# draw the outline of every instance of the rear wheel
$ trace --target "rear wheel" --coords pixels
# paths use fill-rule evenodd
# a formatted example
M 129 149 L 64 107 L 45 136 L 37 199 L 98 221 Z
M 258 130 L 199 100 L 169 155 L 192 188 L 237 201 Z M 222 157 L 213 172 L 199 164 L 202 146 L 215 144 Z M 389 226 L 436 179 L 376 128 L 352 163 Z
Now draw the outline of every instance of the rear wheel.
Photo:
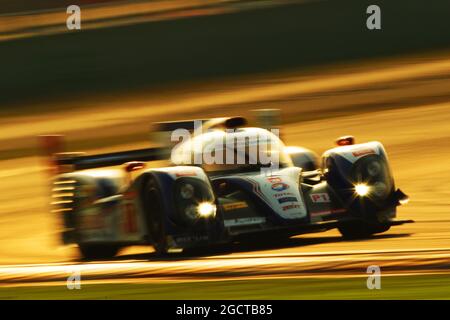
M 103 259 L 113 258 L 118 252 L 119 251 L 119 247 L 114 245 L 98 244 L 80 244 L 79 246 L 79 250 L 83 258 L 86 259 L 90 260 Z
M 150 179 L 147 184 L 146 191 L 146 204 L 147 224 L 149 236 L 153 244 L 153 246 L 157 255 L 162 256 L 166 255 L 168 251 L 168 246 L 167 242 L 165 229 L 164 224 L 164 213 L 163 206 L 161 201 L 162 195 L 158 186 L 154 179 Z
M 391 226 L 377 223 L 371 223 L 364 221 L 350 221 L 352 222 L 343 223 L 337 228 L 344 238 L 351 239 L 360 239 L 367 238 L 375 234 L 385 232 L 389 230 Z

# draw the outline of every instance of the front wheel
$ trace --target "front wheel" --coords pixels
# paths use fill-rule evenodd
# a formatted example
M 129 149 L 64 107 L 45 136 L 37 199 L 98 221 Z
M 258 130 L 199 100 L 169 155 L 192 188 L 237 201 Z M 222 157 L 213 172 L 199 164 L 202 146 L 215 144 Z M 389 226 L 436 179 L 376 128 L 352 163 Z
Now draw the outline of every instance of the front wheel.
M 166 236 L 164 221 L 164 211 L 162 201 L 161 202 L 162 195 L 155 180 L 154 179 L 150 179 L 147 184 L 146 189 L 146 205 L 145 203 L 147 218 L 147 227 L 149 235 L 156 253 L 159 256 L 163 256 L 167 255 L 168 251 L 168 246 Z
M 376 223 L 371 223 L 364 221 L 352 221 L 341 224 L 338 228 L 339 232 L 341 233 L 344 238 L 351 239 L 362 239 L 370 237 L 374 234 L 386 232 L 390 229 L 390 226 L 388 225 Z
M 119 247 L 114 245 L 100 244 L 79 244 L 79 250 L 83 258 L 88 260 L 107 259 L 115 257 L 119 250 Z

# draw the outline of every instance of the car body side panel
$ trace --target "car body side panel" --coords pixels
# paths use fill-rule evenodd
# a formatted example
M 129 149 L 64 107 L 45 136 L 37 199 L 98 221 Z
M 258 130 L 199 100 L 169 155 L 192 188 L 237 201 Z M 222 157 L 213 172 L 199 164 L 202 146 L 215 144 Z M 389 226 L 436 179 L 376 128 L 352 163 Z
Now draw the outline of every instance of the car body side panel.
M 338 220 L 344 217 L 347 211 L 340 202 L 337 196 L 327 183 L 326 181 L 322 181 L 319 183 L 311 186 L 303 184 L 302 187 L 306 204 L 308 208 L 311 223 L 333 220 Z
M 301 169 L 294 167 L 290 167 L 274 171 L 269 176 L 262 172 L 256 172 L 244 174 L 218 177 L 216 180 L 225 181 L 240 185 L 242 189 L 253 195 L 271 211 L 282 220 L 295 220 L 307 218 L 307 210 L 301 193 L 299 187 L 299 180 Z
M 282 219 L 304 219 L 307 215 L 307 210 L 301 193 L 299 187 L 299 176 L 301 172 L 301 168 L 292 167 L 273 172 L 271 176 L 267 176 L 263 173 L 247 178 L 254 186 L 254 192 L 260 195 L 261 199 L 267 203 Z

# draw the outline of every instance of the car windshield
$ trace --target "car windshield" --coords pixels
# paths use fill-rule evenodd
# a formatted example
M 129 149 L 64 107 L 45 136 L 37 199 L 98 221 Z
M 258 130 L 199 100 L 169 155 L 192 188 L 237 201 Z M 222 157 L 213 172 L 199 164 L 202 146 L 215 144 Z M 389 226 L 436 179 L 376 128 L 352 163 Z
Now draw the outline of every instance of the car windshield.
M 276 167 L 283 168 L 291 165 L 290 157 L 284 151 L 284 145 L 278 137 L 270 132 L 262 129 L 253 129 L 246 131 L 239 131 L 223 135 L 219 134 L 212 135 L 204 140 L 202 151 L 202 162 L 201 167 L 207 172 L 212 173 L 231 172 L 235 173 L 256 171 L 262 168 Z M 222 142 L 227 140 L 227 144 Z
M 183 153 L 183 158 L 190 161 L 183 164 L 192 164 L 201 166 L 205 172 L 219 174 L 223 172 L 230 173 L 240 173 L 260 170 L 262 168 L 284 168 L 292 165 L 290 158 L 284 151 L 285 146 L 277 136 L 267 130 L 256 128 L 240 130 L 231 133 L 222 131 L 214 131 L 195 138 L 184 146 L 179 153 Z

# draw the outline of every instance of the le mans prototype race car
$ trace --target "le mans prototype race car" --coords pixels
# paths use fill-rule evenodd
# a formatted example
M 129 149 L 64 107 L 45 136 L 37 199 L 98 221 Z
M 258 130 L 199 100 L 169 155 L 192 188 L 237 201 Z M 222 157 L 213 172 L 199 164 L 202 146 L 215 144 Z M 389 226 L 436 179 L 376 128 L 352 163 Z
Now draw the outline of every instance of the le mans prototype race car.
M 201 120 L 207 131 L 193 138 L 203 142 L 200 149 L 192 147 L 192 140 L 179 143 L 168 155 L 168 148 L 161 147 L 94 155 L 52 152 L 52 158 L 57 172 L 52 185 L 52 211 L 60 216 L 63 225 L 62 238 L 64 244 L 77 244 L 82 256 L 87 259 L 111 258 L 124 246 L 145 244 L 152 245 L 158 254 L 165 254 L 189 248 L 249 239 L 277 239 L 305 233 L 319 232 L 337 228 L 344 237 L 361 238 L 386 231 L 392 226 L 413 221 L 407 220 L 395 220 L 397 206 L 407 202 L 408 197 L 395 187 L 385 150 L 380 142 L 356 144 L 350 135 L 337 140 L 338 146 L 325 152 L 320 159 L 313 151 L 297 147 L 286 147 L 278 137 L 266 129 L 246 127 L 246 120 L 241 117 Z M 271 141 L 270 152 L 278 155 L 275 169 L 260 170 L 268 166 L 257 161 L 241 164 L 219 164 L 173 165 L 174 159 L 201 155 L 207 145 L 225 139 L 235 139 L 250 134 L 263 135 Z M 192 130 L 192 121 L 158 123 L 161 132 L 168 132 L 177 128 Z M 45 149 L 57 151 L 57 136 L 46 136 Z M 151 161 L 164 159 L 173 163 L 163 167 L 150 167 Z

